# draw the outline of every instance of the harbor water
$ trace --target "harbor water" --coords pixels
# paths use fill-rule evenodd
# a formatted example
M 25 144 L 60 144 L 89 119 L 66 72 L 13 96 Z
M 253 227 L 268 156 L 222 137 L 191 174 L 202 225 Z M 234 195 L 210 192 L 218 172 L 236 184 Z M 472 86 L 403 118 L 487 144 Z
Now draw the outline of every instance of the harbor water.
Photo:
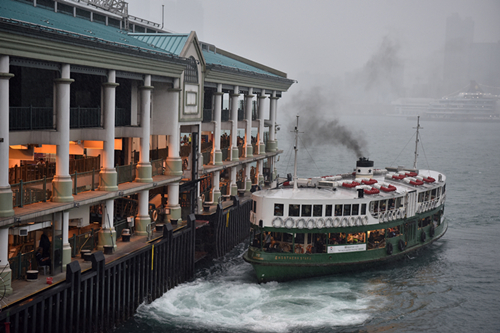
M 500 261 L 497 247 L 500 234 L 500 149 L 500 123 L 446 122 L 423 121 L 421 133 L 423 148 L 419 147 L 418 168 L 438 170 L 447 175 L 447 194 L 445 212 L 449 227 L 445 236 L 420 252 L 399 262 L 360 272 L 281 283 L 258 284 L 251 266 L 243 261 L 242 256 L 248 244 L 242 243 L 223 258 L 211 262 L 197 271 L 195 281 L 178 286 L 150 304 L 141 304 L 134 318 L 114 331 L 118 333 L 161 332 L 443 332 L 498 332 L 500 328 Z M 366 156 L 375 161 L 375 168 L 403 165 L 411 167 L 413 163 L 415 121 L 400 117 L 344 116 L 339 118 L 339 123 L 355 138 L 366 141 L 363 149 Z M 350 172 L 355 167 L 356 155 L 344 147 L 332 145 L 318 145 L 300 148 L 299 154 L 298 175 L 308 177 Z M 292 138 L 283 124 L 279 147 L 285 151 L 280 158 L 278 173 L 282 176 L 293 172 Z

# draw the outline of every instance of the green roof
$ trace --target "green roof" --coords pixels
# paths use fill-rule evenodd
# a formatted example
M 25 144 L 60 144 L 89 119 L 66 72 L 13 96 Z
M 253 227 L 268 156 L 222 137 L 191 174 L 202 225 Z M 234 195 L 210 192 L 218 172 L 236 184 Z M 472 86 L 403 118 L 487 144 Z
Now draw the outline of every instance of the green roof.
M 115 27 L 96 22 L 92 22 L 85 18 L 75 17 L 61 12 L 57 13 L 50 9 L 44 8 L 39 6 L 35 7 L 31 4 L 12 0 L 2 0 L 0 3 L 0 17 L 8 21 L 26 26 L 36 26 L 40 29 L 65 35 L 72 36 L 79 35 L 95 41 L 106 41 L 118 46 L 146 49 L 152 51 L 164 53 L 171 53 L 165 49 L 161 49 L 140 40 L 140 39 L 129 36 L 128 32 Z
M 129 36 L 133 37 L 149 45 L 173 54 L 179 56 L 185 45 L 190 34 L 183 34 L 161 33 L 130 33 Z
M 205 59 L 207 65 L 221 66 L 226 67 L 240 71 L 250 72 L 282 78 L 282 77 L 248 64 L 240 61 L 218 53 L 216 53 L 213 51 L 203 50 L 203 55 Z

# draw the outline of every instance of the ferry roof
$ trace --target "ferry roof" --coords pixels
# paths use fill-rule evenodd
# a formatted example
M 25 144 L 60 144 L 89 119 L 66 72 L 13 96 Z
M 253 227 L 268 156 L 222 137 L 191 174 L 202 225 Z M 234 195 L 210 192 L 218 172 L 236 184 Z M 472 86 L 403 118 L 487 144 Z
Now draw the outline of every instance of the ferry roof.
M 253 193 L 253 196 L 269 199 L 273 199 L 296 200 L 302 202 L 313 202 L 324 199 L 329 200 L 333 199 L 338 200 L 348 200 L 357 199 L 358 195 L 355 188 L 348 188 L 340 186 L 336 187 L 334 192 L 332 189 L 308 187 L 298 188 L 295 192 L 291 186 L 282 188 L 268 189 Z M 414 190 L 423 191 L 432 189 L 443 184 L 446 179 L 445 175 L 436 171 L 428 170 L 419 170 L 419 176 L 431 177 L 435 179 L 435 182 L 416 186 L 408 184 L 402 181 L 385 179 L 385 175 L 376 175 L 372 178 L 381 183 L 391 184 L 397 188 L 395 191 L 389 192 L 380 191 L 378 194 L 364 194 L 365 199 L 369 198 L 378 199 L 395 197 Z M 349 180 L 354 180 L 354 178 L 338 180 L 339 183 Z M 442 182 L 438 182 L 439 175 L 441 175 Z

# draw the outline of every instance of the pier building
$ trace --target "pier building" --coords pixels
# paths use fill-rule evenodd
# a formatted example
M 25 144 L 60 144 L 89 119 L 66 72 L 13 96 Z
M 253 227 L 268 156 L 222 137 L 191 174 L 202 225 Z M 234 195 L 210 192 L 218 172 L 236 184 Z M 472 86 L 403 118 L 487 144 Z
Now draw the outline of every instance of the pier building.
M 253 187 L 271 185 L 276 179 L 275 160 L 279 153 L 276 124 L 279 100 L 294 82 L 284 73 L 199 40 L 196 32 L 172 33 L 158 24 L 130 15 L 125 1 L 73 0 L 5 0 L 0 3 L 0 266 L 1 286 L 7 296 L 15 291 L 15 281 L 27 279 L 28 271 L 42 271 L 49 276 L 63 273 L 80 255 L 81 250 L 100 251 L 111 257 L 129 235 L 146 241 L 163 227 L 171 230 L 185 226 L 191 214 L 214 214 L 220 206 L 229 207 Z M 41 241 L 46 235 L 50 243 L 48 253 L 44 253 Z

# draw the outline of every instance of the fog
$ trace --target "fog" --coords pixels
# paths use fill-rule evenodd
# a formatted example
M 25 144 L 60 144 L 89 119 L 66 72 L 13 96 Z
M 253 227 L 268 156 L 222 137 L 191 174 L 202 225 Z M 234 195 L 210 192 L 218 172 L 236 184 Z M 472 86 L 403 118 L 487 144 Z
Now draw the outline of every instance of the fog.
M 370 111 L 384 113 L 392 101 L 406 97 L 438 98 L 449 94 L 467 84 L 472 79 L 493 88 L 500 86 L 500 0 L 421 0 L 417 1 L 397 0 L 374 1 L 316 0 L 257 0 L 251 1 L 223 0 L 129 0 L 129 14 L 162 23 L 162 4 L 165 5 L 164 28 L 174 32 L 196 32 L 200 40 L 215 45 L 220 48 L 287 73 L 289 78 L 297 81 L 279 101 L 279 122 L 285 127 L 292 126 L 296 115 L 307 115 L 301 124 L 307 126 L 307 118 L 324 119 L 333 126 L 342 126 L 337 119 L 338 114 Z M 466 41 L 460 30 L 468 22 L 472 22 L 471 39 Z M 454 14 L 458 25 L 447 32 L 447 21 Z M 464 60 L 463 54 L 471 52 L 477 55 L 474 63 Z M 356 143 L 351 149 L 363 149 L 362 143 Z M 499 51 L 489 52 L 483 50 L 489 47 Z M 499 88 L 491 93 L 500 94 Z M 472 42 L 478 47 L 471 49 Z

